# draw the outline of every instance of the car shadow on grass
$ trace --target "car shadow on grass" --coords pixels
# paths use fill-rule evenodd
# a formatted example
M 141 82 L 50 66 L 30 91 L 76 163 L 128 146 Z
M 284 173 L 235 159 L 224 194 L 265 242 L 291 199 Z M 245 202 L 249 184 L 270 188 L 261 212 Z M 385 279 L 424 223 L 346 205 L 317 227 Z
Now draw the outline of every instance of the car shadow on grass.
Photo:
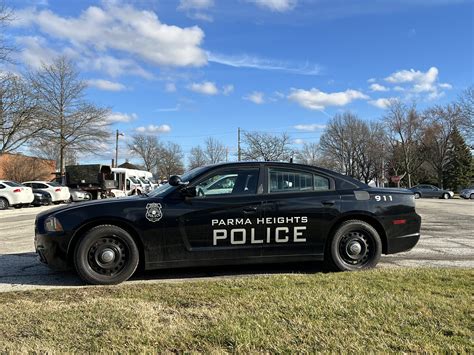
M 131 282 L 150 281 L 183 281 L 207 278 L 218 278 L 249 277 L 262 275 L 303 273 L 304 274 L 325 272 L 323 262 L 306 262 L 304 263 L 264 264 L 198 267 L 143 271 L 139 270 L 130 278 Z M 86 284 L 71 270 L 55 270 L 40 262 L 35 253 L 0 254 L 0 291 L 11 291 L 25 289 L 49 287 L 65 287 L 82 286 Z

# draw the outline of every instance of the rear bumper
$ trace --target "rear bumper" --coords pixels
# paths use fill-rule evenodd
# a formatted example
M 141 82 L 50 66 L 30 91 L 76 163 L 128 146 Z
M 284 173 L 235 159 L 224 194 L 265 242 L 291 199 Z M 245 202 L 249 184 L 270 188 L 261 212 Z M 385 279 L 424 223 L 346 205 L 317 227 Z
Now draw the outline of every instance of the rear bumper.
M 400 252 L 407 251 L 411 249 L 416 245 L 420 238 L 420 233 L 415 233 L 392 238 L 387 241 L 387 249 L 386 254 L 392 254 Z

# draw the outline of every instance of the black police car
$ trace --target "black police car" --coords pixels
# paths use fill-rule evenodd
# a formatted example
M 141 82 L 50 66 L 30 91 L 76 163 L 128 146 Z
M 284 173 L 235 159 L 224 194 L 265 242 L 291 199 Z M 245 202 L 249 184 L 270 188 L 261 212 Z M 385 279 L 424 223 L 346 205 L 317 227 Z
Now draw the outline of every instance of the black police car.
M 349 177 L 327 170 L 299 164 L 263 162 L 222 163 L 195 169 L 180 177 L 174 175 L 168 182 L 147 195 L 93 201 L 61 207 L 41 214 L 36 218 L 35 244 L 40 260 L 52 266 L 66 267 L 73 266 L 84 281 L 94 284 L 116 284 L 128 279 L 140 264 L 145 269 L 150 269 L 212 265 L 323 260 L 335 270 L 356 270 L 374 267 L 382 254 L 391 254 L 411 249 L 419 241 L 421 217 L 415 212 L 414 194 L 409 190 L 372 188 Z

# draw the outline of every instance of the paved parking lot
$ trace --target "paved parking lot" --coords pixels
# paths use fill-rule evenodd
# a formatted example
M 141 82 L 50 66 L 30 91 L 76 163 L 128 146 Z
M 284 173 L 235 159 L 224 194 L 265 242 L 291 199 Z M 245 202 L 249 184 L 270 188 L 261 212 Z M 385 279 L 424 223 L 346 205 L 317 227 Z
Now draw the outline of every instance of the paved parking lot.
M 414 249 L 408 252 L 382 257 L 380 267 L 414 267 L 418 266 L 441 267 L 461 267 L 474 268 L 474 201 L 455 199 L 451 200 L 421 199 L 416 201 L 418 213 L 422 216 L 422 236 L 420 241 Z M 0 211 L 0 292 L 5 291 L 52 287 L 76 287 L 83 284 L 72 272 L 56 272 L 51 270 L 37 261 L 33 246 L 34 220 L 37 213 L 54 207 L 43 207 L 14 210 Z M 177 270 L 148 272 L 144 274 L 136 275 L 130 282 L 183 281 L 181 280 L 211 277 L 230 277 L 259 274 L 298 272 L 316 272 L 321 270 L 321 264 L 316 265 L 304 265 L 254 266 L 221 268 L 217 271 L 211 268 L 202 268 L 190 270 Z

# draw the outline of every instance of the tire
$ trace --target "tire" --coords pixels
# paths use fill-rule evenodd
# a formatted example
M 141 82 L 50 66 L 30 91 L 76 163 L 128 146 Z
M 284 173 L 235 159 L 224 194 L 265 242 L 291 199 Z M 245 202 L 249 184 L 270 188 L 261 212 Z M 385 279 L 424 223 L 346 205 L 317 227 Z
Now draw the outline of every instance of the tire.
M 442 196 L 443 199 L 449 199 L 450 198 L 450 194 L 448 193 L 444 193 Z
M 0 210 L 5 210 L 9 208 L 9 204 L 8 200 L 2 197 L 0 197 Z
M 101 225 L 91 229 L 84 235 L 75 248 L 74 257 L 74 264 L 76 271 L 82 280 L 90 284 L 103 285 L 107 285 L 118 284 L 130 278 L 136 270 L 139 260 L 139 251 L 133 239 L 129 233 L 121 228 L 113 225 Z M 105 260 L 104 258 L 113 258 L 109 261 Z
M 329 243 L 326 253 L 326 262 L 329 262 L 329 267 L 336 271 L 353 271 L 374 268 L 377 264 L 382 254 L 382 243 L 379 235 L 375 228 L 366 222 L 358 220 L 349 220 L 341 224 L 334 234 Z
M 415 194 L 414 192 L 415 199 L 417 199 L 421 198 L 421 194 L 417 192 Z
M 474 199 L 474 194 L 470 194 L 470 197 L 469 197 L 471 200 Z

